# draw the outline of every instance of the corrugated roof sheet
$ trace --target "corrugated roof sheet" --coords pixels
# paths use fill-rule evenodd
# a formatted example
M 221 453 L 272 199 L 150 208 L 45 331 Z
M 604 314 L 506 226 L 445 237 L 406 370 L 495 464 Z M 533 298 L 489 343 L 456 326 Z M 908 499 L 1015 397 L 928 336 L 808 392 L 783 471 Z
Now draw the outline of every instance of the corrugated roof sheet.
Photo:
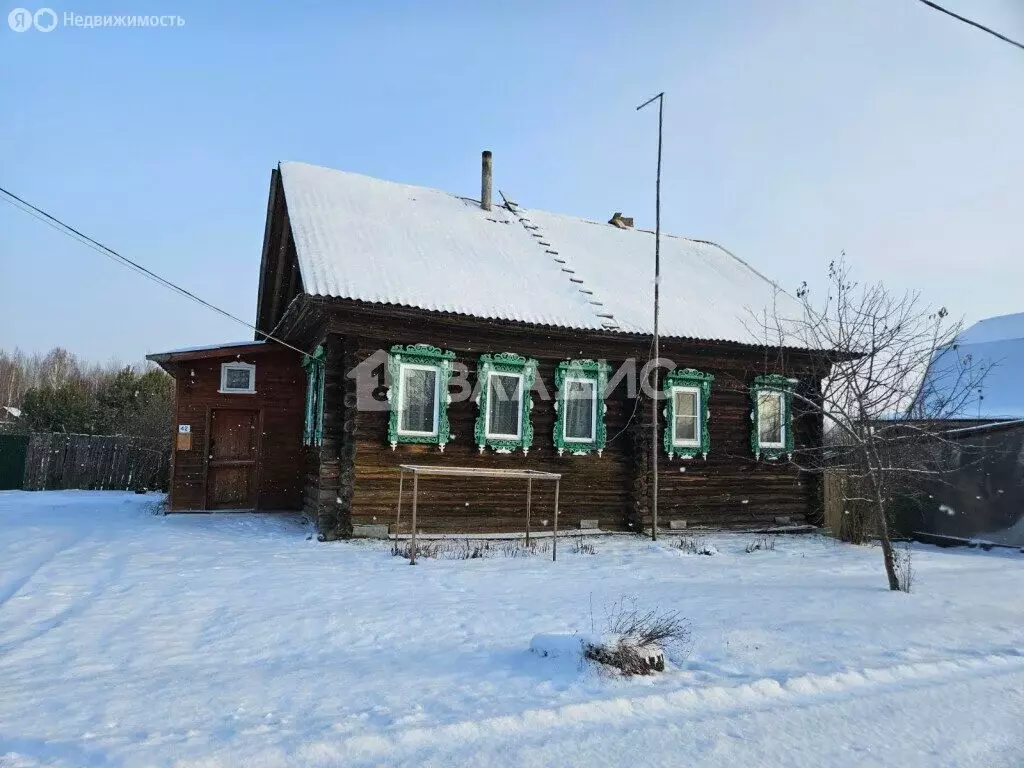
M 394 304 L 482 317 L 582 329 L 607 329 L 652 334 L 654 234 L 526 208 L 482 210 L 477 202 L 443 192 L 295 162 L 285 162 L 280 168 L 304 289 L 309 294 Z M 712 243 L 662 234 L 661 334 L 670 336 L 764 344 L 764 333 L 752 315 L 777 308 L 783 316 L 800 317 L 800 303 L 728 251 Z

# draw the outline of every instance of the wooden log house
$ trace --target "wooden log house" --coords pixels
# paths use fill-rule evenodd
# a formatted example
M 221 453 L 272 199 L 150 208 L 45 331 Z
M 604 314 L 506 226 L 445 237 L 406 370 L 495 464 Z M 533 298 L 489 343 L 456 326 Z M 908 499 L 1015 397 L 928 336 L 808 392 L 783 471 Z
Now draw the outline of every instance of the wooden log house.
M 169 508 L 176 511 L 232 508 L 305 511 L 325 541 L 395 524 L 399 463 L 543 470 L 561 472 L 561 525 L 571 528 L 595 519 L 603 530 L 640 530 L 651 525 L 651 400 L 637 389 L 652 349 L 653 235 L 617 212 L 607 223 L 531 210 L 508 200 L 492 203 L 490 152 L 483 155 L 481 200 L 299 163 L 282 163 L 272 171 L 255 322 L 263 340 L 150 355 L 176 378 L 176 424 Z M 813 521 L 820 511 L 818 483 L 786 462 L 794 446 L 820 442 L 823 426 L 791 396 L 796 386 L 813 395 L 823 375 L 812 354 L 756 328 L 759 313 L 800 312 L 799 302 L 731 253 L 711 242 L 662 235 L 661 358 L 656 391 L 664 396 L 659 423 L 659 524 L 666 527 L 748 527 Z M 419 529 L 428 532 L 506 532 L 523 530 L 526 489 L 505 479 L 464 478 L 426 482 L 420 487 Z M 550 488 L 533 487 L 533 510 L 551 509 Z M 535 512 L 535 530 L 550 523 Z

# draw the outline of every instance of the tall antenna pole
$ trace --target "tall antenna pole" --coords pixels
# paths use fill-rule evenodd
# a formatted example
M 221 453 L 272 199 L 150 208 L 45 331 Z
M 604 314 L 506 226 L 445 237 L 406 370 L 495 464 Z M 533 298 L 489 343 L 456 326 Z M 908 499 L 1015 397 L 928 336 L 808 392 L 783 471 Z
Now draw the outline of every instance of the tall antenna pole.
M 661 92 L 637 107 L 637 112 L 656 100 L 659 104 L 658 119 L 656 190 L 655 212 L 656 216 L 655 245 L 654 313 L 653 332 L 653 357 L 654 361 L 653 376 L 651 442 L 652 490 L 652 540 L 656 542 L 658 533 L 658 433 L 659 419 L 658 376 L 660 356 L 659 341 L 659 301 L 660 279 L 660 207 L 664 92 Z

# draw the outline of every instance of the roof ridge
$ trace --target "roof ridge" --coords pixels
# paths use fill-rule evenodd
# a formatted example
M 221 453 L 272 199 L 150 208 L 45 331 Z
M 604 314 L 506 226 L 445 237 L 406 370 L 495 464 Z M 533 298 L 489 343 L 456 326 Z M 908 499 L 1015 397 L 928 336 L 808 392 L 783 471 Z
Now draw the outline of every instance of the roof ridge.
M 622 330 L 611 311 L 606 309 L 604 303 L 596 298 L 593 291 L 586 287 L 581 277 L 571 277 L 576 274 L 575 270 L 569 267 L 565 258 L 539 233 L 540 227 L 534 224 L 524 215 L 520 213 L 518 204 L 510 200 L 499 189 L 499 194 L 504 202 L 504 207 L 511 212 L 531 237 L 536 240 L 538 245 L 545 249 L 545 254 L 550 255 L 562 272 L 570 275 L 570 283 L 575 285 L 606 330 Z M 601 313 L 598 308 L 606 310 Z

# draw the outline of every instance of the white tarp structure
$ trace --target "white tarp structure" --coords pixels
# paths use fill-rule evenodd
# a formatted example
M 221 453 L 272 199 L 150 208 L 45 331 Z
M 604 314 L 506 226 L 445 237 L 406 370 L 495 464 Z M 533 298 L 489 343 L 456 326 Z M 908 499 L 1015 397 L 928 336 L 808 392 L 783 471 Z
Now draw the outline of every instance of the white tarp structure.
M 977 376 L 959 375 L 962 371 L 977 372 L 987 370 L 979 387 L 970 393 L 959 412 L 947 416 L 968 419 L 1024 419 L 1024 312 L 982 320 L 961 333 L 954 344 L 939 351 L 933 359 L 925 376 L 922 392 L 926 414 L 930 404 L 950 397 L 950 388 Z

